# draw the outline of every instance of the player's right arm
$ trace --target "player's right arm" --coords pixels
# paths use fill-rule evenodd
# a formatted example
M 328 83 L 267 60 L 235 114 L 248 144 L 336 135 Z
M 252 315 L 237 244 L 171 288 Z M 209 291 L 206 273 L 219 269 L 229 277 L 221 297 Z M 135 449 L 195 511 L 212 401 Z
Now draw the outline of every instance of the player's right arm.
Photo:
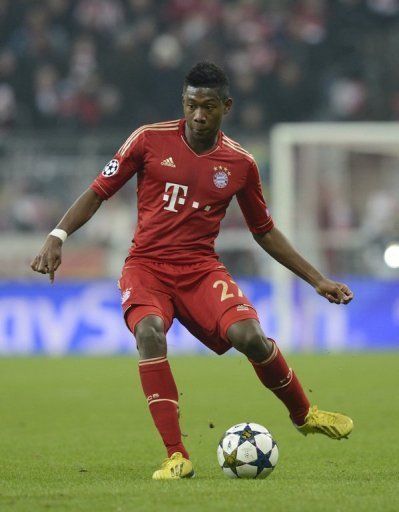
M 75 202 L 65 214 L 55 228 L 65 231 L 67 236 L 73 233 L 87 222 L 96 212 L 104 200 L 108 199 L 118 190 L 135 174 L 142 168 L 145 150 L 145 130 L 141 128 L 133 132 L 117 152 L 114 157 L 104 168 L 91 185 Z M 49 274 L 50 282 L 54 282 L 54 274 L 60 265 L 63 241 L 50 233 L 47 237 L 41 250 L 31 263 L 31 267 L 34 271 L 44 274 Z
M 75 202 L 68 210 L 55 228 L 65 231 L 69 235 L 76 231 L 88 221 L 95 213 L 104 200 L 92 189 L 88 188 Z M 54 274 L 60 265 L 63 241 L 56 236 L 49 234 L 46 239 L 39 253 L 33 260 L 30 267 L 35 271 L 44 274 L 48 274 L 52 283 L 54 280 Z

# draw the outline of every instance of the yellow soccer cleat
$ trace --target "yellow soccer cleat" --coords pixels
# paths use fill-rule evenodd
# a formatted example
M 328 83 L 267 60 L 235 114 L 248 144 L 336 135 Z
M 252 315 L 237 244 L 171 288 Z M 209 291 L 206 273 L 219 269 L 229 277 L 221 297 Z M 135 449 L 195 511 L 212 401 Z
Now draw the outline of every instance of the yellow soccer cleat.
M 295 427 L 304 435 L 319 433 L 334 439 L 338 439 L 347 438 L 353 428 L 353 422 L 351 418 L 340 413 L 322 411 L 318 410 L 317 406 L 312 406 L 306 416 L 304 425 Z
M 193 466 L 190 460 L 184 458 L 180 452 L 176 452 L 169 458 L 165 459 L 161 466 L 161 468 L 153 473 L 152 478 L 155 480 L 165 480 L 186 478 L 190 478 L 194 476 Z

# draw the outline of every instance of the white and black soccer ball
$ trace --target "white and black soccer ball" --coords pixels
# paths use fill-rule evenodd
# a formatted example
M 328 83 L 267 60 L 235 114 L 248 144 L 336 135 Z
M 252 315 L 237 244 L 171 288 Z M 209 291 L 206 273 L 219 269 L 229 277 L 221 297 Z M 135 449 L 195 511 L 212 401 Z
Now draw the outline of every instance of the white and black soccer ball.
M 217 450 L 217 456 L 219 464 L 227 477 L 234 478 L 252 478 L 263 479 L 270 475 L 277 463 L 279 454 L 277 445 L 269 431 L 264 427 L 255 423 L 240 423 L 229 428 L 224 434 L 219 443 Z

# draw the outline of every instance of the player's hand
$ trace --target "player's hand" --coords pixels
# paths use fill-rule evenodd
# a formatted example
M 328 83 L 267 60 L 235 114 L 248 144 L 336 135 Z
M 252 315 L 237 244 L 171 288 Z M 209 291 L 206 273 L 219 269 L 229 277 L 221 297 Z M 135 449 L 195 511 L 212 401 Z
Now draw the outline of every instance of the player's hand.
M 62 241 L 57 237 L 49 235 L 46 240 L 41 250 L 31 263 L 31 268 L 35 271 L 44 274 L 49 274 L 50 282 L 53 283 L 55 273 L 61 263 Z
M 326 298 L 330 303 L 341 304 L 348 304 L 353 298 L 353 293 L 346 284 L 335 282 L 327 278 L 323 278 L 315 287 L 316 291 L 322 296 Z

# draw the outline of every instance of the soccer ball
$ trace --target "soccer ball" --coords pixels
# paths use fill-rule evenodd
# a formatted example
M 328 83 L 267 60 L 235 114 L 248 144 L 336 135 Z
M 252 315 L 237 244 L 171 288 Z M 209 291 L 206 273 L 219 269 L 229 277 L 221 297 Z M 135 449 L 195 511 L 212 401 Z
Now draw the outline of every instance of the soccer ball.
M 254 478 L 263 479 L 270 475 L 277 463 L 278 459 L 278 448 L 269 431 L 264 427 L 255 423 L 241 423 L 231 427 L 225 432 L 220 441 L 217 450 L 217 456 L 219 464 L 227 477 L 234 478 Z

